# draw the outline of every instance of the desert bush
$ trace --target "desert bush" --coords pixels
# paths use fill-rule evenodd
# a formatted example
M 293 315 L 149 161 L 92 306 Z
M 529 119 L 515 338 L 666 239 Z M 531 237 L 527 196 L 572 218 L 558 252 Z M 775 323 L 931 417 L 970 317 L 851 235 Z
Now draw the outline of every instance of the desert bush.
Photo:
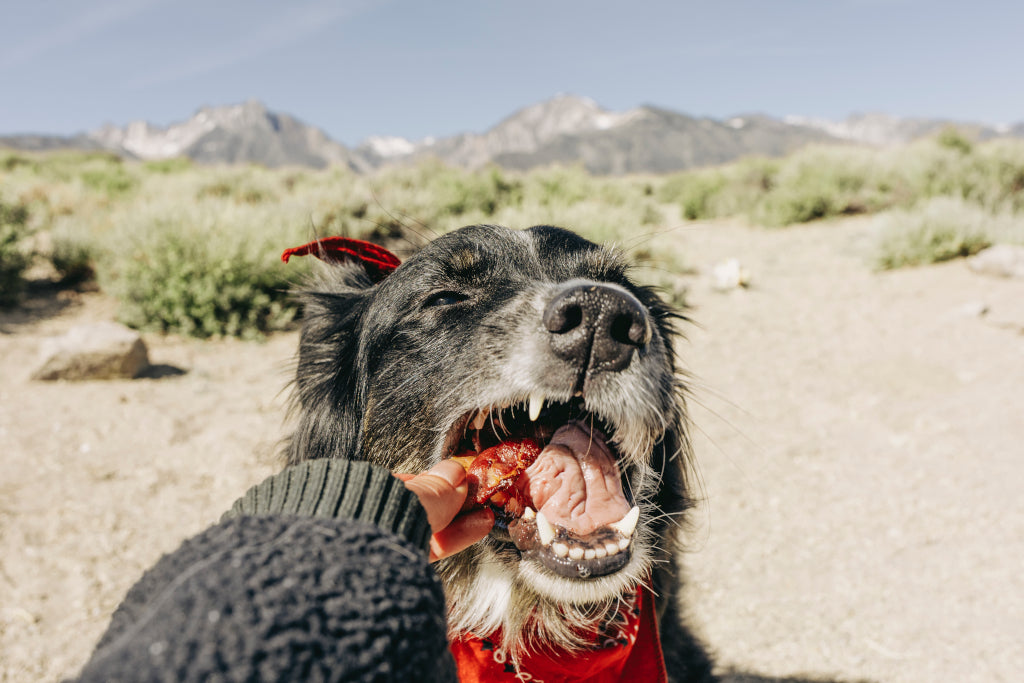
M 297 312 L 297 305 L 287 292 L 305 266 L 300 262 L 286 268 L 277 258 L 284 247 L 299 243 L 294 226 L 277 220 L 254 207 L 227 202 L 228 206 L 191 205 L 174 207 L 162 205 L 135 213 L 122 213 L 117 218 L 118 224 L 106 238 L 99 268 L 101 285 L 119 299 L 121 321 L 133 327 L 154 331 L 178 333 L 196 337 L 233 336 L 252 338 L 287 327 Z
M 968 154 L 972 151 L 973 146 L 969 139 L 954 126 L 947 126 L 940 131 L 936 139 L 937 143 L 942 147 L 954 150 L 962 154 Z
M 161 174 L 171 174 L 182 173 L 190 170 L 194 167 L 192 161 L 187 157 L 175 157 L 173 158 L 147 161 L 143 163 L 144 170 L 150 173 Z
M 874 150 L 849 147 L 810 147 L 797 152 L 783 161 L 763 195 L 754 207 L 751 217 L 756 222 L 769 226 L 782 226 L 836 216 L 874 211 L 888 204 L 887 187 Z
M 60 277 L 60 284 L 70 286 L 92 279 L 95 274 L 95 264 L 97 256 L 97 247 L 94 239 L 85 226 L 80 225 L 79 221 L 67 218 L 58 221 L 51 232 L 51 246 L 49 256 L 54 268 Z
M 23 287 L 23 274 L 29 263 L 30 256 L 24 245 L 24 240 L 27 235 L 28 210 L 23 205 L 7 203 L 0 199 L 0 306 L 7 307 L 15 304 Z
M 669 176 L 659 189 L 657 196 L 662 201 L 680 204 L 684 218 L 691 220 L 709 219 L 750 213 L 767 192 L 775 186 L 780 164 L 779 160 L 751 157 L 725 166 L 680 173 Z
M 683 216 L 690 220 L 742 215 L 759 225 L 780 226 L 843 215 L 877 212 L 899 207 L 908 208 L 925 199 L 936 197 L 961 198 L 992 211 L 1024 211 L 1024 141 L 998 140 L 975 145 L 952 128 L 934 138 L 899 147 L 880 150 L 848 146 L 808 147 L 780 160 L 750 158 L 715 168 L 683 172 L 667 177 L 657 190 L 658 199 L 680 205 Z
M 878 239 L 874 257 L 875 266 L 882 270 L 939 262 L 972 255 L 998 241 L 1024 243 L 1024 218 L 1005 213 L 994 215 L 981 207 L 959 198 L 939 197 L 926 200 L 913 209 L 897 209 L 878 216 L 876 225 Z

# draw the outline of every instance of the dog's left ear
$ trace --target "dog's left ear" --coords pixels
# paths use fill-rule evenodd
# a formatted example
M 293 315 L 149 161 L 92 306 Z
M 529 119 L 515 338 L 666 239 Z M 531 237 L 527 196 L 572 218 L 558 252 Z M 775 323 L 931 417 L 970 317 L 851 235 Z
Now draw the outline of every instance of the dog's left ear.
M 370 242 L 344 237 L 329 237 L 316 240 L 294 248 L 286 249 L 282 254 L 281 258 L 286 264 L 292 256 L 301 256 L 312 254 L 324 261 L 331 263 L 357 262 L 362 264 L 372 281 L 376 283 L 381 281 L 400 265 L 400 259 L 390 251 Z

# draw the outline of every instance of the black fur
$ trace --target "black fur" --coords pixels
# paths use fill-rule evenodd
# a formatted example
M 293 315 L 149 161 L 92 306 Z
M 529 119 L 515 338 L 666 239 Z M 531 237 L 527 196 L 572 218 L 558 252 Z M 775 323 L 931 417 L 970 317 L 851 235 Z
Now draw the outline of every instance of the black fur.
M 366 459 L 395 471 L 423 471 L 444 456 L 445 437 L 459 417 L 485 404 L 525 401 L 532 390 L 565 402 L 584 395 L 587 409 L 618 429 L 622 473 L 641 507 L 642 542 L 647 546 L 630 571 L 650 576 L 659 601 L 663 645 L 672 680 L 711 681 L 709 658 L 680 619 L 677 531 L 690 501 L 686 477 L 690 457 L 683 392 L 672 346 L 676 314 L 653 291 L 630 280 L 626 263 L 616 254 L 565 230 L 544 225 L 518 232 L 494 226 L 469 226 L 431 242 L 380 283 L 375 285 L 357 263 L 331 265 L 304 294 L 304 323 L 297 366 L 295 400 L 298 425 L 288 445 L 288 462 L 327 457 Z M 534 636 L 548 632 L 526 624 L 526 614 L 536 605 L 556 620 L 570 608 L 547 596 L 543 577 L 516 575 L 519 552 L 502 538 L 489 537 L 477 545 L 437 565 L 448 593 L 453 631 L 470 628 L 484 603 L 474 604 L 477 574 L 484 563 L 508 572 L 513 597 L 505 607 L 511 614 L 502 624 L 505 630 L 520 628 Z M 639 339 L 636 325 L 620 335 L 625 347 L 615 350 L 615 362 L 596 362 L 598 340 L 570 346 L 584 348 L 577 358 L 551 341 L 551 324 L 545 329 L 545 311 L 551 300 L 576 284 L 604 287 L 643 307 L 636 324 L 649 324 L 649 338 Z M 593 600 L 615 604 L 617 593 Z M 594 613 L 578 599 L 579 613 Z M 561 587 L 587 583 L 562 579 Z

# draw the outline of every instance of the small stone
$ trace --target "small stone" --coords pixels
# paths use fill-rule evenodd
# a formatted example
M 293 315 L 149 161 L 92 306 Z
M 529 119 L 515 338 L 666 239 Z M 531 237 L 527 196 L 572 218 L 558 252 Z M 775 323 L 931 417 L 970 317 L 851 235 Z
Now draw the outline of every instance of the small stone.
M 984 301 L 969 301 L 953 309 L 949 313 L 950 317 L 956 317 L 973 318 L 985 316 L 989 312 L 989 307 Z
M 750 283 L 750 274 L 748 270 L 740 264 L 739 260 L 735 258 L 730 258 L 714 265 L 711 272 L 713 288 L 720 291 L 728 291 L 740 288 L 748 287 Z
M 1004 244 L 1000 244 L 984 249 L 967 261 L 970 268 L 976 273 L 1008 278 L 1019 278 L 1024 279 L 1024 246 Z
M 63 335 L 45 339 L 41 345 L 42 365 L 31 375 L 34 380 L 81 380 L 133 378 L 144 372 L 149 366 L 147 349 L 139 334 L 135 331 L 112 321 L 76 326 Z

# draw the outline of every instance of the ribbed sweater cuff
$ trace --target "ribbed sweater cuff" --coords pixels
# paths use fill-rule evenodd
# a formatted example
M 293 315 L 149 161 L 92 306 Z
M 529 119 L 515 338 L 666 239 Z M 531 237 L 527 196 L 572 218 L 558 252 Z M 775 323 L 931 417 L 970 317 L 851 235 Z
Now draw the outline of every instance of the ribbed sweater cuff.
M 245 515 L 291 514 L 302 516 L 345 518 L 368 522 L 404 537 L 418 547 L 428 549 L 431 532 L 425 511 L 416 496 L 388 471 L 364 461 L 337 459 L 315 459 L 292 466 L 249 489 L 223 516 L 222 520 Z

